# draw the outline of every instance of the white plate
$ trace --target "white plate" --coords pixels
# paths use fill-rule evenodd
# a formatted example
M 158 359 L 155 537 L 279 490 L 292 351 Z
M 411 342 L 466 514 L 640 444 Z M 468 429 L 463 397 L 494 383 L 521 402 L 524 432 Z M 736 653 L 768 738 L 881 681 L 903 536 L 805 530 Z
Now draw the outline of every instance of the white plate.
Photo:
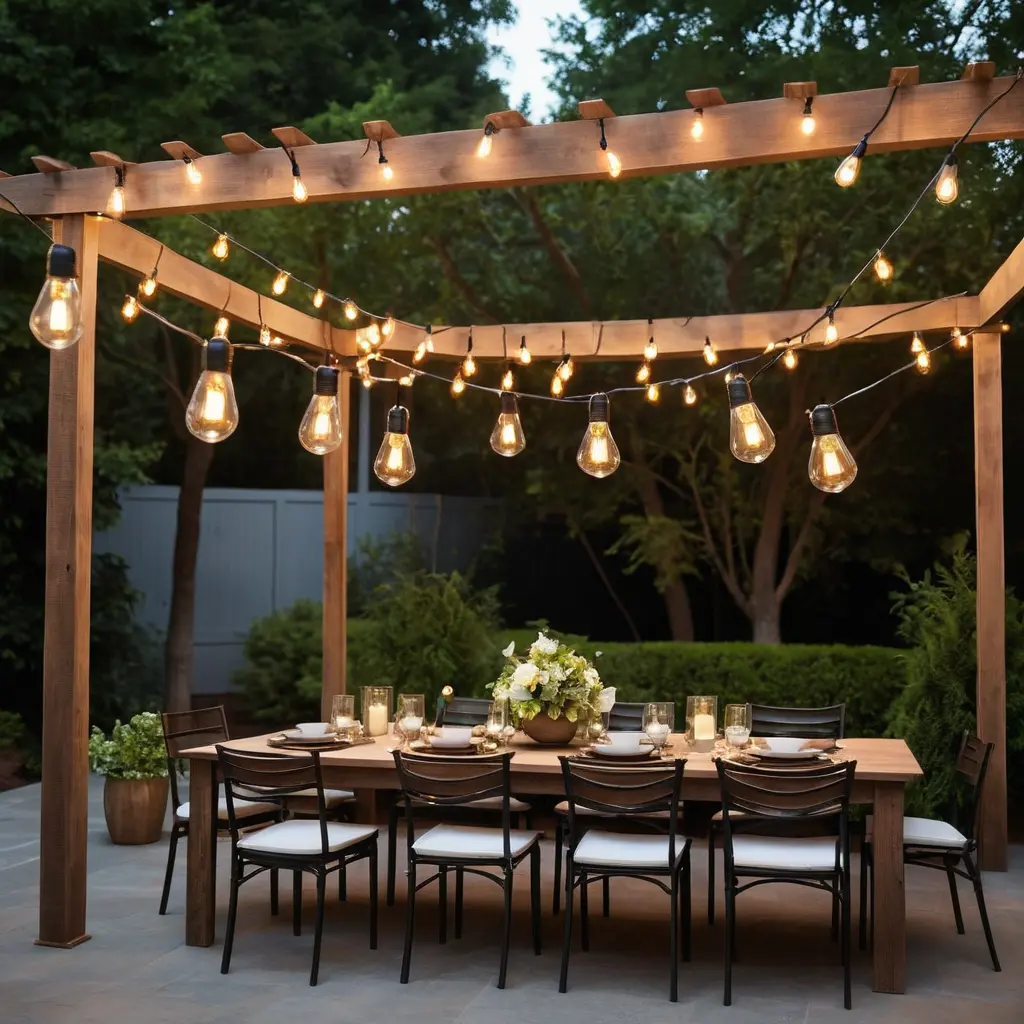
M 284 730 L 283 734 L 289 741 L 303 743 L 320 744 L 334 742 L 337 738 L 334 732 L 317 735 L 310 735 L 302 733 L 296 729 Z
M 644 744 L 638 749 L 628 749 L 618 748 L 604 744 L 596 744 L 591 746 L 590 750 L 595 756 L 604 757 L 615 759 L 637 758 L 648 757 L 653 753 L 653 746 Z
M 821 756 L 822 752 L 814 749 L 798 751 L 789 751 L 785 752 L 773 751 L 752 748 L 744 750 L 744 752 L 758 758 L 770 760 L 808 760 L 815 759 Z

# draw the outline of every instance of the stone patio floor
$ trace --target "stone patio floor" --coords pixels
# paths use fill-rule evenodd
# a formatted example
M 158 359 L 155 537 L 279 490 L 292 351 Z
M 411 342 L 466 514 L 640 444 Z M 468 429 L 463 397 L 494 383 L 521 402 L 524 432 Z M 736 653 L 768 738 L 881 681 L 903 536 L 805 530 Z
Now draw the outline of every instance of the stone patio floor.
M 379 950 L 368 950 L 365 866 L 350 870 L 348 903 L 340 904 L 330 887 L 319 986 L 308 987 L 314 900 L 312 879 L 306 881 L 304 934 L 293 938 L 290 926 L 290 886 L 282 876 L 281 917 L 270 917 L 266 883 L 261 878 L 243 887 L 231 973 L 218 973 L 227 899 L 228 846 L 219 846 L 218 941 L 211 949 L 184 945 L 184 849 L 182 845 L 168 915 L 157 915 L 167 844 L 117 848 L 107 837 L 102 811 L 102 780 L 93 777 L 90 788 L 88 927 L 92 940 L 70 951 L 37 948 L 39 786 L 0 793 L 0 1023 L 5 1024 L 117 1024 L 322 1021 L 395 1023 L 435 1021 L 618 1024 L 625 1021 L 772 1024 L 787 1022 L 921 1022 L 925 1024 L 1013 1024 L 1024 1022 L 1024 847 L 1013 847 L 1011 872 L 985 875 L 986 894 L 1003 973 L 992 972 L 971 890 L 961 885 L 967 935 L 957 936 L 945 877 L 920 868 L 907 871 L 908 975 L 906 996 L 873 994 L 868 955 L 855 951 L 852 1013 L 842 1009 L 842 976 L 837 949 L 829 939 L 829 902 L 826 895 L 791 886 L 764 886 L 740 897 L 733 1006 L 722 1006 L 722 925 L 706 926 L 706 847 L 695 843 L 693 961 L 680 967 L 680 1001 L 668 1002 L 667 898 L 650 886 L 621 879 L 612 884 L 612 918 L 603 920 L 591 899 L 591 952 L 584 954 L 574 942 L 567 995 L 557 993 L 562 920 L 550 915 L 552 844 L 544 847 L 544 954 L 535 958 L 529 941 L 528 864 L 518 877 L 507 990 L 496 990 L 500 893 L 484 880 L 467 881 L 464 938 L 438 946 L 436 899 L 428 888 L 419 903 L 410 985 L 398 985 L 405 915 L 403 878 L 395 908 L 381 907 Z M 381 897 L 383 902 L 384 843 L 381 838 Z

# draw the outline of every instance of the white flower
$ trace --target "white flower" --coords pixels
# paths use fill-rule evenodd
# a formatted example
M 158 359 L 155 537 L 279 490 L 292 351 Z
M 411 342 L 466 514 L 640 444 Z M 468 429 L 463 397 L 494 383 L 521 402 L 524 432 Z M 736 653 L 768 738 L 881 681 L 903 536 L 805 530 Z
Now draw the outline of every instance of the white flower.
M 513 673 L 512 678 L 513 683 L 522 686 L 531 688 L 539 673 L 539 669 L 531 662 L 526 662 L 517 665 Z
M 514 639 L 502 652 L 503 656 L 507 658 L 511 657 L 514 652 L 515 644 Z
M 510 700 L 523 702 L 531 700 L 533 696 L 532 691 L 525 686 L 514 681 L 509 684 L 507 695 Z
M 599 709 L 602 713 L 611 711 L 616 699 L 616 691 L 614 687 L 607 687 L 602 690 L 598 702 Z
M 602 651 L 598 650 L 596 651 L 595 652 L 595 657 L 601 657 L 603 653 Z
M 558 642 L 548 637 L 541 632 L 531 647 L 531 655 L 540 654 L 552 655 L 557 653 L 558 647 Z

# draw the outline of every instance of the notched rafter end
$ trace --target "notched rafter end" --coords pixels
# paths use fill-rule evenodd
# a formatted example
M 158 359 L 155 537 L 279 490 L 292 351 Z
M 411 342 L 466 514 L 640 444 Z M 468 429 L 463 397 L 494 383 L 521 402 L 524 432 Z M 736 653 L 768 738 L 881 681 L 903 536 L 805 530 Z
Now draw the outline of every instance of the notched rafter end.
M 96 165 L 101 166 L 123 167 L 134 166 L 135 162 L 125 160 L 115 153 L 111 151 L 102 150 L 90 152 L 90 157 Z
M 784 83 L 783 92 L 783 98 L 790 99 L 803 100 L 807 98 L 816 96 L 818 91 L 816 81 L 806 81 L 804 82 L 790 82 Z
M 995 77 L 996 69 L 995 63 L 990 61 L 982 62 L 971 62 L 967 64 L 962 75 L 962 80 L 966 81 L 981 82 L 986 82 L 991 80 Z
M 688 102 L 695 108 L 706 108 L 720 105 L 724 105 L 726 101 L 721 92 L 716 86 L 711 88 L 693 89 L 687 90 L 685 94 Z
M 222 141 L 229 152 L 238 155 L 255 153 L 264 149 L 262 145 L 244 132 L 236 132 L 222 135 Z
M 384 120 L 375 120 L 363 122 L 363 130 L 366 138 L 374 142 L 380 142 L 390 139 L 399 137 L 399 133 L 394 129 L 388 121 Z
M 895 67 L 890 69 L 888 84 L 889 87 L 894 87 L 898 85 L 905 86 L 917 86 L 920 82 L 920 70 L 919 66 L 907 66 L 903 67 Z
M 607 102 L 599 98 L 588 100 L 580 101 L 577 106 L 578 113 L 582 119 L 608 119 L 616 116 L 615 113 Z
M 161 143 L 161 147 L 173 160 L 181 160 L 186 157 L 192 160 L 197 160 L 203 155 L 186 143 L 180 140 Z
M 527 127 L 531 123 L 517 110 L 507 110 L 488 114 L 484 119 L 483 124 L 484 129 L 489 124 L 493 126 L 493 130 L 499 130 Z
M 299 129 L 292 126 L 272 128 L 271 132 L 284 147 L 290 149 L 306 146 L 316 145 L 315 141 Z
M 66 161 L 44 155 L 37 155 L 30 158 L 37 170 L 45 174 L 52 174 L 74 169 L 73 165 Z

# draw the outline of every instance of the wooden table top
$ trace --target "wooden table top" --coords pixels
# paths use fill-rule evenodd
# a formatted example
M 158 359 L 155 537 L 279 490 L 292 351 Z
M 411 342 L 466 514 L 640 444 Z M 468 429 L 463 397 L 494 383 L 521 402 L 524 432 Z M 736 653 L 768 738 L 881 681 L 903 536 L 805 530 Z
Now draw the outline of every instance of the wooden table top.
M 846 738 L 838 743 L 847 759 L 857 761 L 856 778 L 863 781 L 908 782 L 924 774 L 904 739 Z M 540 746 L 528 738 L 517 734 L 509 746 L 515 755 L 511 763 L 511 774 L 557 774 L 561 772 L 559 755 L 581 752 L 581 746 L 561 747 Z M 389 750 L 395 745 L 395 738 L 389 735 L 375 738 L 374 743 L 320 753 L 323 766 L 339 766 L 347 769 L 394 770 L 393 757 Z M 685 776 L 690 778 L 713 779 L 718 775 L 710 754 L 687 751 L 684 736 L 674 733 L 669 742 L 678 756 L 686 758 Z M 278 732 L 242 739 L 229 740 L 223 745 L 236 750 L 294 754 L 302 752 L 268 747 L 266 738 Z M 216 760 L 216 751 L 213 744 L 184 750 L 181 756 L 189 759 Z

